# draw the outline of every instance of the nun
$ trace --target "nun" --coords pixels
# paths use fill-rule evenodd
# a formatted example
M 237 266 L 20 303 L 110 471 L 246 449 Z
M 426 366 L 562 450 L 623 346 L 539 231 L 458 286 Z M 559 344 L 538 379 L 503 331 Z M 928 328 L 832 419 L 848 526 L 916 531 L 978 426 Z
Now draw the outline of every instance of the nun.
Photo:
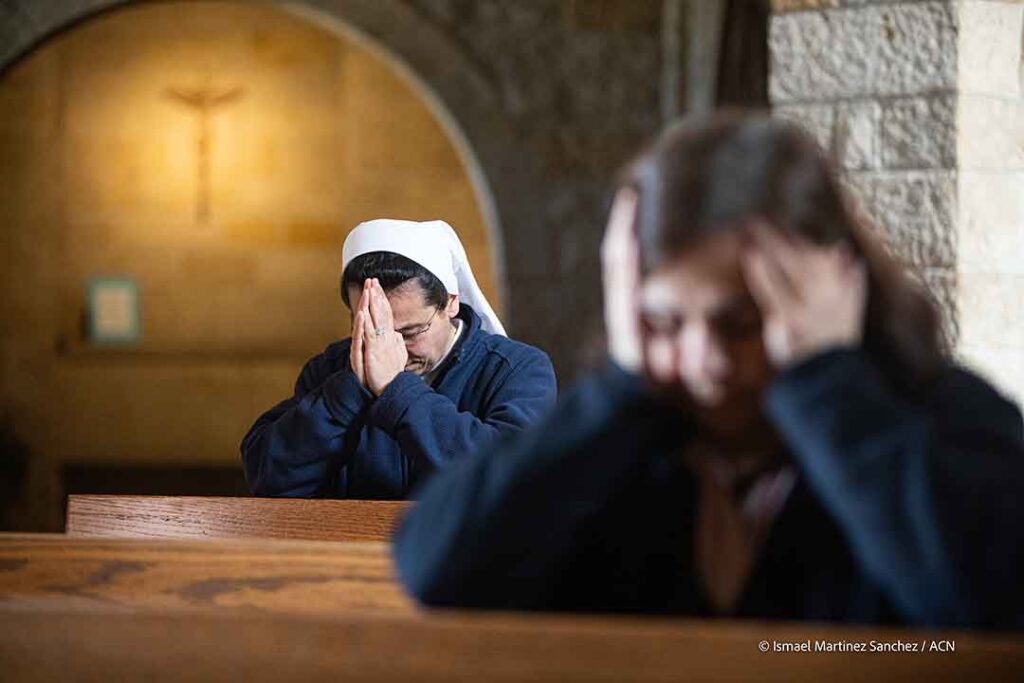
M 540 349 L 508 339 L 501 323 L 477 284 L 463 247 L 453 228 L 444 221 L 419 222 L 381 219 L 361 223 L 348 235 L 342 250 L 341 298 L 351 313 L 351 337 L 333 343 L 306 363 L 296 382 L 293 394 L 260 416 L 242 440 L 241 452 L 247 482 L 254 496 L 406 499 L 415 486 L 453 461 L 471 457 L 485 445 L 510 436 L 539 420 L 555 404 L 556 382 L 551 360 Z

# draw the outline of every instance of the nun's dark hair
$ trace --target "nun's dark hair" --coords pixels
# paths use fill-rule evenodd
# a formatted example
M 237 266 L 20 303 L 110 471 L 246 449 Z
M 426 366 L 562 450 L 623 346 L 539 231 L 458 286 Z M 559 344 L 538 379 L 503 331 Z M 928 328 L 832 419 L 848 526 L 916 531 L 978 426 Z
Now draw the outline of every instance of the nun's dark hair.
M 868 293 L 863 349 L 896 386 L 911 392 L 940 369 L 946 357 L 940 315 L 930 296 L 886 251 L 843 190 L 830 163 L 812 138 L 794 125 L 760 114 L 725 112 L 712 116 L 689 118 L 669 127 L 625 169 L 621 184 L 634 188 L 638 194 L 637 230 L 642 274 L 647 274 L 704 236 L 737 228 L 753 216 L 764 217 L 781 230 L 820 245 L 845 243 L 867 263 Z
M 346 267 L 342 276 L 340 288 L 343 301 L 350 309 L 352 304 L 349 300 L 348 290 L 351 285 L 361 288 L 366 279 L 374 278 L 378 279 L 383 290 L 388 293 L 411 282 L 418 284 L 422 290 L 426 304 L 442 311 L 448 305 L 448 293 L 441 280 L 424 267 L 408 258 L 393 252 L 377 251 L 367 253 L 352 259 Z

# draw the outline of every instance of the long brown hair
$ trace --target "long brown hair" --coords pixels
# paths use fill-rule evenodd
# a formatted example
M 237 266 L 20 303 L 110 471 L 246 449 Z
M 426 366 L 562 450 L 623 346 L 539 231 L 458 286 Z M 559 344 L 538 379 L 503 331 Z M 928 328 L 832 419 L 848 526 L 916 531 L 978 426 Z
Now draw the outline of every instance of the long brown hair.
M 697 239 L 720 231 L 736 229 L 752 216 L 764 217 L 780 230 L 822 246 L 844 242 L 867 263 L 868 299 L 862 348 L 896 387 L 910 393 L 936 374 L 945 359 L 939 312 L 927 292 L 907 275 L 903 267 L 890 257 L 842 188 L 831 165 L 814 140 L 796 126 L 761 114 L 727 112 L 708 117 L 686 119 L 668 128 L 626 168 L 623 183 L 638 191 L 637 232 L 642 276 L 681 253 Z

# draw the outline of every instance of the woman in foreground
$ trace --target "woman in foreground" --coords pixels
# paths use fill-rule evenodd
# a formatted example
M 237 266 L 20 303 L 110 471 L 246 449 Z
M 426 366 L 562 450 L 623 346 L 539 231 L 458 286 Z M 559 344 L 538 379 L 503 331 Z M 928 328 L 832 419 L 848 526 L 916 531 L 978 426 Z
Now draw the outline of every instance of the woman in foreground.
M 465 461 L 429 482 L 397 535 L 395 549 L 401 579 L 414 595 L 427 604 L 487 608 L 627 612 L 1005 628 L 1024 627 L 1024 439 L 1020 412 L 982 380 L 944 358 L 937 316 L 929 300 L 882 251 L 851 210 L 828 164 L 811 141 L 796 129 L 768 118 L 728 116 L 677 125 L 664 133 L 628 170 L 613 207 L 603 249 L 605 309 L 612 363 L 604 372 L 579 383 L 541 427 Z

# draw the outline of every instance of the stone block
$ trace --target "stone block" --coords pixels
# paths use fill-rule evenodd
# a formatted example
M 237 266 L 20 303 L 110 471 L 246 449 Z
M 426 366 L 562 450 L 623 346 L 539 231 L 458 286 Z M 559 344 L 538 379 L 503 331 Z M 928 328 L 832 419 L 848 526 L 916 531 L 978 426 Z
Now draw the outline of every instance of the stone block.
M 864 170 L 878 168 L 880 160 L 879 150 L 880 146 L 880 124 L 882 116 L 882 107 L 876 102 L 871 100 L 840 104 L 837 109 L 835 135 L 835 146 L 837 159 L 841 168 L 848 170 Z
M 957 254 L 958 267 L 963 272 L 981 272 L 992 271 L 1009 274 L 1024 275 L 1024 225 L 1014 228 L 1002 230 L 993 229 L 965 235 L 962 231 L 958 240 L 959 248 Z M 1024 291 L 1019 296 L 1024 297 Z
M 955 88 L 957 75 L 957 29 L 954 5 L 947 2 L 917 2 L 911 3 L 775 15 L 771 21 L 769 40 L 771 57 L 770 74 L 770 94 L 772 102 L 779 104 L 806 101 L 821 101 L 875 95 L 911 95 Z
M 969 0 L 959 3 L 959 90 L 965 93 L 984 94 L 1007 97 L 1018 97 L 1021 93 L 1020 67 L 1022 54 L 1021 36 L 1024 32 L 1024 5 L 1016 3 Z
M 781 119 L 787 120 L 800 126 L 817 140 L 819 144 L 826 153 L 832 156 L 834 147 L 833 143 L 835 118 L 835 107 L 831 105 L 791 105 L 775 107 L 772 111 L 773 115 Z
M 960 272 L 958 276 L 957 296 L 961 334 L 960 342 L 966 346 L 1012 349 L 1024 349 L 1024 298 L 1019 293 L 1024 290 L 1024 275 L 993 273 Z
M 951 267 L 955 265 L 956 233 L 955 228 L 956 210 L 955 173 L 946 171 L 863 174 L 857 179 L 864 210 L 881 231 L 894 251 L 915 267 Z
M 908 266 L 914 268 L 951 267 L 956 263 L 956 235 L 947 228 L 936 224 L 935 219 L 921 218 L 904 218 L 897 221 L 891 221 L 881 225 L 887 244 L 895 255 Z
M 956 152 L 956 95 L 949 94 L 929 97 L 902 99 L 889 102 L 882 108 L 881 121 L 881 163 L 885 169 L 952 169 L 957 165 Z
M 772 0 L 771 7 L 773 12 L 779 13 L 808 10 L 818 10 L 838 7 L 838 0 Z
M 840 174 L 840 180 L 848 199 L 852 203 L 853 207 L 873 219 L 871 206 L 874 195 L 873 182 L 875 173 L 862 173 L 851 172 Z
M 1024 101 L 977 95 L 964 94 L 959 97 L 958 128 L 958 161 L 961 169 L 970 170 L 1014 171 L 1024 170 Z
M 979 271 L 1024 274 L 1024 173 L 989 173 L 974 171 L 961 171 L 958 175 L 958 227 L 959 235 L 958 268 L 963 271 Z

